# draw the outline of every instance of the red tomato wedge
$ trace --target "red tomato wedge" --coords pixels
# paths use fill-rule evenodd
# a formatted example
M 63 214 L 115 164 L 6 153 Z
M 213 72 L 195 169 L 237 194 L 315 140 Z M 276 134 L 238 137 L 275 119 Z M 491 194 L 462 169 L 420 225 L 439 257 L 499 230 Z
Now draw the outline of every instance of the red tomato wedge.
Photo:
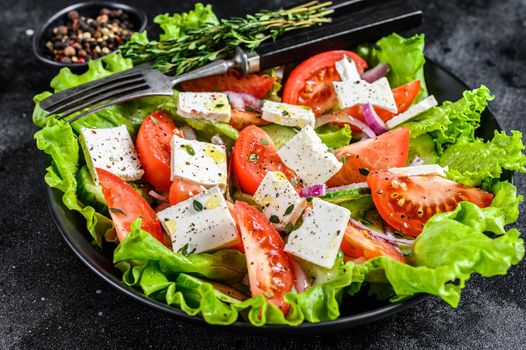
M 263 74 L 250 74 L 242 77 L 237 71 L 232 70 L 225 74 L 207 77 L 185 82 L 181 84 L 185 91 L 200 92 L 231 91 L 247 93 L 256 97 L 257 98 L 262 99 L 272 87 L 274 83 L 274 78 Z
M 378 237 L 374 236 L 366 230 L 361 229 L 355 226 L 350 222 L 347 227 L 341 247 L 344 254 L 354 259 L 363 257 L 367 260 L 380 256 L 388 256 L 405 264 L 405 259 L 398 249 L 396 249 L 393 245 Z
M 409 128 L 403 127 L 385 133 L 374 138 L 357 142 L 341 148 L 335 151 L 335 156 L 344 163 L 340 171 L 331 178 L 327 183 L 328 188 L 366 181 L 368 172 L 387 169 L 393 167 L 401 167 L 405 165 L 407 161 L 409 149 Z
M 174 180 L 169 190 L 169 202 L 170 206 L 177 204 L 202 192 L 206 190 L 204 187 L 198 184 L 188 180 L 178 178 Z
M 231 202 L 227 201 L 227 206 L 231 215 L 236 223 L 236 228 L 239 235 L 241 231 L 238 221 L 237 223 L 237 218 L 234 205 Z M 230 247 L 231 249 L 235 249 L 241 251 L 239 252 L 245 253 L 242 240 L 240 240 L 240 242 L 238 245 Z
M 145 172 L 144 178 L 158 190 L 164 192 L 168 192 L 171 184 L 170 177 L 170 171 L 171 139 L 173 135 L 183 137 L 182 133 L 175 125 L 169 114 L 163 111 L 157 111 L 148 116 L 144 121 L 141 126 L 138 133 L 136 142 L 137 152 Z
M 291 291 L 295 281 L 294 273 L 294 269 L 291 257 L 283 250 L 285 245 L 280 235 L 267 218 L 254 207 L 242 201 L 235 201 L 235 211 L 240 229 L 247 262 L 248 272 L 251 294 L 253 296 L 263 294 L 267 300 L 276 306 L 286 315 L 290 307 L 283 299 L 286 294 Z
M 99 182 L 102 188 L 103 194 L 108 205 L 110 215 L 115 225 L 116 231 L 119 241 L 123 241 L 126 236 L 130 233 L 130 227 L 134 220 L 140 217 L 142 218 L 141 228 L 149 233 L 157 239 L 162 242 L 164 241 L 160 223 L 154 211 L 144 198 L 126 182 L 115 175 L 103 169 L 96 168 Z
M 234 173 L 242 191 L 250 195 L 254 194 L 268 171 L 280 171 L 299 189 L 300 180 L 296 177 L 295 173 L 284 164 L 277 153 L 277 148 L 265 131 L 255 126 L 248 126 L 240 132 L 232 151 L 232 165 Z
M 238 130 L 241 130 L 250 125 L 265 125 L 270 123 L 265 120 L 261 118 L 261 113 L 232 109 L 231 118 L 229 122 L 230 125 Z
M 345 56 L 353 60 L 360 74 L 367 68 L 367 63 L 362 58 L 352 51 L 338 50 L 326 52 L 313 56 L 299 64 L 291 73 L 284 87 L 283 94 L 283 102 L 292 104 L 303 105 L 311 107 L 316 115 L 320 115 L 334 107 L 337 102 L 336 95 L 333 88 L 332 82 L 341 80 L 339 75 L 335 67 L 335 62 L 339 61 Z
M 367 182 L 371 190 L 373 200 L 376 207 L 383 220 L 400 232 L 413 236 L 418 236 L 422 231 L 424 224 L 435 214 L 454 210 L 460 201 L 469 201 L 483 208 L 490 205 L 494 196 L 480 189 L 463 185 L 438 176 L 431 175 L 421 176 L 399 176 L 388 171 L 372 172 L 367 178 Z

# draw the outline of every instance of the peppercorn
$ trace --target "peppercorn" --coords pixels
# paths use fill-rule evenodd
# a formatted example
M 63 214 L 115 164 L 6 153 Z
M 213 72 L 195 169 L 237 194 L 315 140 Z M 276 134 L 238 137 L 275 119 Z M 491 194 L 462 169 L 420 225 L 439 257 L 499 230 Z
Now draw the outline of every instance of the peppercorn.
M 88 60 L 97 58 L 107 54 L 129 40 L 133 31 L 133 24 L 129 20 L 128 14 L 121 9 L 116 9 L 102 8 L 99 12 L 96 18 L 89 18 L 82 16 L 76 11 L 69 11 L 66 15 L 67 23 L 56 27 L 52 29 L 51 38 L 44 43 L 44 51 L 47 56 L 53 60 L 65 63 L 82 63 Z

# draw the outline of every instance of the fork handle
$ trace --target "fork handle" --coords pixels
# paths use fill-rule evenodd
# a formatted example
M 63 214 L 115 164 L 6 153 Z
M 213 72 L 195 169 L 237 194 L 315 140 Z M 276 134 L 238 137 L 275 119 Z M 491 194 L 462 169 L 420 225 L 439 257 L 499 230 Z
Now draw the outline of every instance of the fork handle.
M 262 45 L 257 51 L 261 70 L 303 60 L 319 53 L 330 50 L 345 49 L 364 42 L 372 41 L 389 34 L 418 26 L 422 20 L 422 12 L 413 8 L 404 1 L 393 1 L 388 3 L 378 4 L 371 8 L 365 8 L 355 12 L 351 12 L 336 18 L 331 23 L 297 32 L 291 33 L 275 42 Z
M 214 61 L 201 67 L 175 77 L 171 81 L 172 87 L 182 82 L 205 77 L 227 73 L 226 72 L 231 69 L 237 69 L 244 75 L 250 73 L 256 72 L 260 70 L 259 63 L 259 57 L 254 53 L 247 53 L 240 48 L 236 46 L 234 57 L 228 60 L 222 59 Z

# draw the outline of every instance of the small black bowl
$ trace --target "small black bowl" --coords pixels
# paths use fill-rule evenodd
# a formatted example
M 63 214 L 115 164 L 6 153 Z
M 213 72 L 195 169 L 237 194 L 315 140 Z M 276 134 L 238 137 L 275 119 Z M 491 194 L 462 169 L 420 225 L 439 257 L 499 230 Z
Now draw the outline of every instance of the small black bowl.
M 146 28 L 147 22 L 147 15 L 141 10 L 126 4 L 110 1 L 88 1 L 74 4 L 61 10 L 51 17 L 45 23 L 35 35 L 33 39 L 33 51 L 39 61 L 49 66 L 58 68 L 67 67 L 73 70 L 77 71 L 87 68 L 88 61 L 81 63 L 64 63 L 55 61 L 47 57 L 44 53 L 44 46 L 46 41 L 50 38 L 53 28 L 67 23 L 67 13 L 73 10 L 77 11 L 82 16 L 96 18 L 101 8 L 117 9 L 121 9 L 128 14 L 129 18 L 134 24 L 134 32 L 141 32 Z

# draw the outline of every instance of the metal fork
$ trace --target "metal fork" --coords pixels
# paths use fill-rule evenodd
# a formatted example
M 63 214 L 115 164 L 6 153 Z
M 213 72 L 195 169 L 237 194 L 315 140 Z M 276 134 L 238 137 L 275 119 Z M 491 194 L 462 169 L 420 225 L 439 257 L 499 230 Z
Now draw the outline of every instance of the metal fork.
M 372 41 L 390 33 L 412 28 L 420 24 L 422 19 L 422 12 L 413 8 L 403 0 L 391 1 L 379 4 L 375 0 L 373 5 L 338 16 L 329 24 L 286 35 L 278 41 L 262 45 L 256 52 L 246 53 L 240 48 L 236 48 L 233 59 L 221 59 L 210 63 L 202 67 L 175 77 L 168 77 L 146 64 L 91 82 L 59 92 L 40 102 L 40 107 L 49 114 L 61 114 L 57 119 L 65 118 L 72 114 L 90 106 L 94 107 L 75 116 L 67 121 L 71 122 L 110 106 L 142 97 L 163 95 L 168 96 L 173 95 L 173 88 L 181 82 L 224 73 L 231 69 L 238 69 L 243 75 L 302 60 L 324 51 L 349 48 L 362 42 Z M 358 6 L 370 5 L 371 0 L 346 0 L 334 8 L 342 13 Z
M 256 54 L 247 54 L 240 48 L 236 48 L 234 57 L 229 60 L 217 60 L 195 70 L 173 77 L 165 75 L 146 64 L 97 80 L 68 89 L 64 90 L 53 95 L 40 102 L 40 107 L 49 114 L 62 114 L 55 119 L 62 119 L 89 106 L 109 100 L 67 120 L 71 122 L 110 106 L 142 97 L 151 96 L 173 96 L 173 88 L 181 82 L 224 73 L 231 69 L 238 69 L 243 75 L 254 72 L 259 71 L 259 60 Z

